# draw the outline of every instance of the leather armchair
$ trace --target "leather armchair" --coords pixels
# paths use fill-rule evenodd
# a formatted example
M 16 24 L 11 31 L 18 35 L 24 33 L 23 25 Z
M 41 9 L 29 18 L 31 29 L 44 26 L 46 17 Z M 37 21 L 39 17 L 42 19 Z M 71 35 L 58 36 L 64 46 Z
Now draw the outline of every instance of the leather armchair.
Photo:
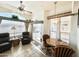
M 23 39 L 22 37 L 21 41 L 23 45 L 28 44 L 31 42 L 32 38 L 30 36 L 29 32 L 23 32 L 22 35 Z
M 10 36 L 9 38 L 9 33 L 0 33 L 0 53 L 10 49 L 12 45 L 11 46 Z

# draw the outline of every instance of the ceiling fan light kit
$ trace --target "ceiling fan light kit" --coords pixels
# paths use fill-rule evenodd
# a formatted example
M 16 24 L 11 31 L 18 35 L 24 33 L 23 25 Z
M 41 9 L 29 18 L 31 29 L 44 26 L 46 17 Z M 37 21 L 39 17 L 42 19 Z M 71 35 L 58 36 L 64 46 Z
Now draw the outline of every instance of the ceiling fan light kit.
M 17 8 L 21 11 L 24 11 L 24 8 L 23 1 L 20 1 L 20 6 Z
M 23 9 L 25 8 L 19 7 L 17 8 L 21 11 L 25 10 Z

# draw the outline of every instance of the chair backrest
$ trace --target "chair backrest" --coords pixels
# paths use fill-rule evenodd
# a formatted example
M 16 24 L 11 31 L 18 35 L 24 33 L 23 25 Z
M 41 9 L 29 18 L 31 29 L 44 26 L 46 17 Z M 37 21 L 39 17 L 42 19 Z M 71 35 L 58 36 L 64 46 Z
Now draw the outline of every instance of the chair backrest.
M 22 34 L 23 38 L 28 37 L 29 37 L 29 32 L 23 32 Z
M 46 40 L 50 38 L 51 37 L 47 34 L 44 34 L 43 37 L 43 44 L 46 48 L 48 45 L 48 43 L 47 45 Z
M 57 46 L 54 50 L 54 56 L 57 57 L 71 57 L 75 52 L 73 49 L 67 46 L 63 45 L 61 45 Z
M 10 40 L 9 33 L 0 33 L 0 43 L 8 42 Z

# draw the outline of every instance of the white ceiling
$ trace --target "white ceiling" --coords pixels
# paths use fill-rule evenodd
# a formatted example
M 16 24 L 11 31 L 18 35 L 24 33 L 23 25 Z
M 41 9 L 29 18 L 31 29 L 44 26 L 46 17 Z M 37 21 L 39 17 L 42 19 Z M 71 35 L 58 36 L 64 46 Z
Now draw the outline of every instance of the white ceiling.
M 24 1 L 23 4 L 24 4 L 26 9 L 31 11 L 37 9 L 52 10 L 51 9 L 53 10 L 54 8 L 54 1 Z M 57 7 L 64 9 L 72 8 L 71 7 L 72 4 L 71 3 L 73 2 L 69 1 L 58 1 L 57 3 Z M 10 6 L 11 8 L 14 7 L 18 7 L 20 3 L 18 2 L 20 1 L 7 1 L 3 2 L 5 1 L 0 1 L 0 6 L 3 5 Z
M 23 3 L 25 7 L 25 9 L 28 11 L 30 11 L 34 13 L 36 12 L 34 11 L 39 12 L 39 10 L 44 11 L 48 11 L 50 16 L 52 14 L 53 14 L 55 10 L 54 6 L 55 8 L 54 2 L 56 1 L 23 1 Z M 5 12 L 3 11 L 8 12 L 19 12 L 20 13 L 18 9 L 17 11 L 17 7 L 20 5 L 19 1 L 7 1 L 3 2 L 5 1 L 0 1 L 0 11 L 3 12 L 1 11 Z M 57 5 L 56 10 L 57 8 L 57 13 L 59 13 L 67 11 L 71 11 L 72 9 L 72 1 L 57 1 L 57 3 L 56 7 Z

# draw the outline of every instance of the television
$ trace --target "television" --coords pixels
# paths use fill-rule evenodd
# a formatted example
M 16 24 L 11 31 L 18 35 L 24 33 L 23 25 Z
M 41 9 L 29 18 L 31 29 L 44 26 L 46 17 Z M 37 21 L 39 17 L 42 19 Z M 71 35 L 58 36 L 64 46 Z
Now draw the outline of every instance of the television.
M 78 10 L 78 27 L 79 25 L 79 8 Z

